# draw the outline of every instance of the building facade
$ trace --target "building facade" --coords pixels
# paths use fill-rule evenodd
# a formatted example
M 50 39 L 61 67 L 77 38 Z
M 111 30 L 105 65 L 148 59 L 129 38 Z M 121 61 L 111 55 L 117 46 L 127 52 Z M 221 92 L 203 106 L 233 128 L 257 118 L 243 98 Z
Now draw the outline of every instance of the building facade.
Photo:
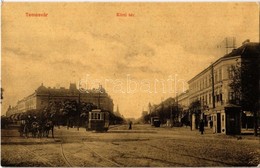
M 230 84 L 234 76 L 234 72 L 231 67 L 239 64 L 243 55 L 250 56 L 250 50 L 253 49 L 259 48 L 259 43 L 247 43 L 242 46 L 234 50 L 230 53 L 220 58 L 213 63 L 190 80 L 188 81 L 189 87 L 189 104 L 196 101 L 200 101 L 200 118 L 203 118 L 207 126 L 210 121 L 213 121 L 212 129 L 214 133 L 235 134 L 239 134 L 241 131 L 241 116 L 242 114 L 241 107 L 234 104 L 239 104 L 237 101 L 241 98 L 231 89 Z M 193 125 L 196 120 L 194 114 L 192 119 Z
M 92 103 L 101 109 L 113 112 L 113 108 L 114 106 L 113 101 L 109 95 L 106 92 L 104 88 L 88 90 L 84 92 L 81 92 L 77 89 L 76 84 L 70 84 L 69 90 L 63 87 L 59 88 L 54 88 L 46 87 L 42 84 L 41 86 L 36 89 L 34 93 L 18 101 L 17 103 L 18 104 L 13 107 L 9 106 L 8 110 L 7 111 L 7 116 L 11 116 L 12 114 L 16 114 L 25 112 L 29 110 L 36 109 L 42 109 L 48 106 L 50 101 L 59 101 L 74 100 L 78 102 L 80 101 L 81 102 Z

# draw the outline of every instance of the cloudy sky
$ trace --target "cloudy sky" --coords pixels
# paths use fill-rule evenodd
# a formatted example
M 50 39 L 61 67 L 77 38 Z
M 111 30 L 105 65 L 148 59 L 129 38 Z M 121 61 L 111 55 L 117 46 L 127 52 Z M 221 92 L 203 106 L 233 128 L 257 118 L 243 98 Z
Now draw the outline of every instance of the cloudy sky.
M 238 48 L 244 40 L 249 39 L 253 42 L 259 42 L 259 6 L 255 3 L 18 3 L 2 3 L 2 86 L 4 90 L 4 98 L 2 106 L 2 113 L 4 115 L 9 104 L 15 105 L 17 101 L 34 92 L 42 83 L 48 87 L 69 87 L 69 83 L 79 83 L 79 81 L 87 83 L 87 87 L 97 87 L 99 82 L 108 92 L 114 100 L 114 104 L 119 106 L 120 113 L 127 117 L 140 117 L 142 109 L 146 110 L 148 102 L 157 103 L 188 88 L 187 81 L 206 67 L 213 61 L 225 54 L 224 46 L 222 42 L 225 37 L 236 37 L 236 44 Z M 25 13 L 46 13 L 48 17 L 28 17 Z M 134 16 L 123 17 L 118 14 L 133 14 Z

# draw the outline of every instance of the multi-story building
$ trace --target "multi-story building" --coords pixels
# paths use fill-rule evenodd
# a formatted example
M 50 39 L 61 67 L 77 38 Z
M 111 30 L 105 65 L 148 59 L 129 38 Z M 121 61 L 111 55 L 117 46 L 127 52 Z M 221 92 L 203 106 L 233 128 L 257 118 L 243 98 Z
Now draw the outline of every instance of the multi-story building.
M 177 109 L 180 111 L 179 115 L 180 113 L 179 118 L 179 120 L 180 122 L 183 117 L 189 117 L 185 115 L 188 115 L 189 109 L 189 104 L 190 106 L 189 99 L 189 90 L 187 90 L 178 95 L 176 95 L 175 99 L 178 104 L 180 107 L 180 109 Z
M 241 56 L 249 54 L 251 49 L 259 48 L 259 43 L 247 43 L 242 46 L 234 50 L 230 53 L 220 58 L 214 62 L 208 67 L 202 71 L 190 80 L 188 81 L 189 87 L 189 103 L 197 101 L 201 102 L 201 108 L 200 108 L 202 116 L 207 123 L 211 119 L 213 122 L 213 132 L 218 133 L 235 134 L 240 133 L 241 129 L 241 108 L 233 103 L 238 100 L 236 95 L 229 85 L 231 81 L 234 74 L 233 73 L 232 67 L 241 61 Z
M 104 88 L 99 89 L 87 90 L 85 92 L 81 92 L 76 88 L 76 84 L 70 84 L 70 85 L 69 89 L 65 89 L 64 87 L 59 88 L 55 88 L 45 87 L 43 84 L 35 90 L 35 92 L 28 96 L 18 101 L 16 106 L 12 107 L 10 105 L 7 111 L 7 116 L 14 114 L 25 112 L 29 110 L 36 109 L 41 109 L 47 106 L 48 106 L 50 101 L 61 101 L 72 100 L 89 103 L 92 103 L 98 107 L 102 109 L 107 110 L 111 112 L 113 112 L 113 105 L 114 107 L 113 101 L 109 95 L 106 92 Z
M 181 93 L 181 94 L 176 96 L 176 98 L 175 98 L 178 103 L 179 104 L 180 104 L 183 111 L 186 110 L 188 110 L 190 104 L 189 101 L 189 90 L 184 91 L 186 92 Z

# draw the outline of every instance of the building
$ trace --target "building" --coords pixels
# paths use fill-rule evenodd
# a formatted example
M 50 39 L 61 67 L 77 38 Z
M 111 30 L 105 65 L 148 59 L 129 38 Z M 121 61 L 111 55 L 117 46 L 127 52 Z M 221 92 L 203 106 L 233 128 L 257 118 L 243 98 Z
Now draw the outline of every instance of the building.
M 29 110 L 36 109 L 42 109 L 48 106 L 50 101 L 59 101 L 74 100 L 78 102 L 80 101 L 81 102 L 92 103 L 101 109 L 113 112 L 113 105 L 114 107 L 113 101 L 109 95 L 106 92 L 104 88 L 96 89 L 88 90 L 82 93 L 77 89 L 76 84 L 70 84 L 69 90 L 63 87 L 58 88 L 54 88 L 46 87 L 43 84 L 35 90 L 35 92 L 19 101 L 16 103 L 18 104 L 13 107 L 9 106 L 8 110 L 7 111 L 7 116 L 12 116 L 10 115 L 25 112 Z
M 186 122 L 186 120 L 189 120 L 189 115 L 188 117 L 189 111 L 189 104 L 190 106 L 189 99 L 189 90 L 187 90 L 185 91 L 178 95 L 178 93 L 175 98 L 176 102 L 177 103 L 179 108 L 178 109 L 180 112 L 178 117 L 178 121 L 181 122 L 184 117 Z
M 189 100 L 189 90 L 184 91 L 186 92 L 181 93 L 181 94 L 176 96 L 176 98 L 175 98 L 179 105 L 181 105 L 182 111 L 187 111 L 189 108 L 190 103 Z
M 206 123 L 212 120 L 213 122 L 213 129 L 212 127 L 214 133 L 237 134 L 241 133 L 241 107 L 236 105 L 239 99 L 229 85 L 231 81 L 234 74 L 234 72 L 231 67 L 242 61 L 241 60 L 244 56 L 249 57 L 254 52 L 259 50 L 260 43 L 249 43 L 244 44 L 240 47 L 225 55 L 214 62 L 210 66 L 205 69 L 188 81 L 189 87 L 189 103 L 199 101 L 201 106 L 200 108 L 201 118 L 203 118 Z M 192 121 L 195 121 L 194 115 Z

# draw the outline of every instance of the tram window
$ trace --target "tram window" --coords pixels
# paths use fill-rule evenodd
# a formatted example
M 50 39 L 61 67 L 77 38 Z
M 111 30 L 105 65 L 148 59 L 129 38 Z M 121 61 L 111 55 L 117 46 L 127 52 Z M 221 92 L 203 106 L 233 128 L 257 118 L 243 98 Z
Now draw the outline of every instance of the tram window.
M 94 119 L 97 119 L 97 113 L 95 113 L 95 115 Z
M 94 119 L 94 115 L 95 114 L 91 113 L 91 119 Z
M 101 119 L 100 114 L 98 114 L 98 118 L 96 119 Z

